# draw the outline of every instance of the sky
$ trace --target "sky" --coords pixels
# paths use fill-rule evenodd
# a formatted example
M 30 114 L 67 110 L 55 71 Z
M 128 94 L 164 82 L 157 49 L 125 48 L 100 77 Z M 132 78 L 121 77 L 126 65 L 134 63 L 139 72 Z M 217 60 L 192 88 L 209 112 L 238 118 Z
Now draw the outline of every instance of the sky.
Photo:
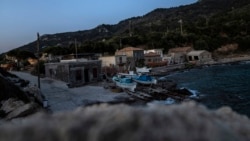
M 46 34 L 53 34 L 58 33 L 75 31 L 92 29 L 101 24 L 116 24 L 120 21 L 129 18 L 133 17 L 142 16 L 148 13 L 157 8 L 167 8 L 190 4 L 195 2 L 198 0 L 0 0 L 0 53 L 6 52 L 13 49 L 29 43 L 36 40 L 37 32 L 41 35 Z

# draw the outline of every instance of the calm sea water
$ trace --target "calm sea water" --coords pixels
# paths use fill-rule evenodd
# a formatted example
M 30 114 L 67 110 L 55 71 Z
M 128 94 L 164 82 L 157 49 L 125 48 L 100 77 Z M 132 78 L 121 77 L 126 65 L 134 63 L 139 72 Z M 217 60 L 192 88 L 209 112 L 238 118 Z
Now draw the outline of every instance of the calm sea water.
M 229 106 L 235 111 L 241 114 L 248 115 L 246 116 L 250 117 L 250 62 L 242 62 L 235 64 L 229 64 L 216 66 L 212 66 L 200 69 L 191 69 L 193 70 L 173 74 L 166 77 L 168 79 L 174 80 L 178 83 L 178 87 L 184 87 L 194 91 L 201 96 L 201 103 L 207 106 L 208 108 L 215 109 L 219 108 L 223 106 Z

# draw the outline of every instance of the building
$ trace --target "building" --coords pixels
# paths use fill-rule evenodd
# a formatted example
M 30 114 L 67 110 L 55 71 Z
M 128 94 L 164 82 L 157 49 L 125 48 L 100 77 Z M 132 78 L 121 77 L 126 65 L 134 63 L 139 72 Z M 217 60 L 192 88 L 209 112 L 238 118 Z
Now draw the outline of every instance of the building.
M 116 65 L 115 56 L 102 56 L 104 57 L 99 57 L 99 60 L 103 61 L 102 62 L 102 67 L 116 66 L 114 65 Z
M 160 54 L 152 52 L 150 52 L 145 54 L 144 53 L 144 58 L 145 62 L 144 60 L 145 65 L 152 63 L 157 63 L 162 61 L 162 59 L 160 55 Z
M 208 63 L 206 62 L 212 61 L 212 57 L 211 53 L 205 50 L 198 50 L 196 51 L 191 51 L 187 54 L 187 58 L 189 62 L 191 62 L 201 64 Z
M 189 52 L 193 50 L 193 48 L 191 47 L 175 47 L 177 48 L 173 48 L 169 49 L 168 54 L 169 57 L 170 55 L 171 59 L 171 64 L 180 64 L 185 62 L 187 61 L 186 57 L 187 58 L 186 56 Z
M 144 50 L 140 48 L 131 47 L 128 47 L 124 48 L 115 52 L 115 59 L 116 65 L 122 66 L 126 66 L 131 68 L 135 68 L 135 66 L 139 65 L 140 62 L 144 60 Z
M 159 54 L 162 59 L 163 55 L 163 49 L 152 49 L 148 50 L 144 50 L 144 54 L 150 53 L 150 52 L 154 53 Z
M 76 86 L 80 86 L 90 82 L 96 82 L 100 80 L 100 78 L 99 74 L 101 74 L 101 61 L 99 60 L 79 61 L 77 60 L 69 60 L 65 61 L 56 63 L 46 63 L 45 66 L 45 76 L 51 78 L 59 80 L 66 82 L 72 87 Z

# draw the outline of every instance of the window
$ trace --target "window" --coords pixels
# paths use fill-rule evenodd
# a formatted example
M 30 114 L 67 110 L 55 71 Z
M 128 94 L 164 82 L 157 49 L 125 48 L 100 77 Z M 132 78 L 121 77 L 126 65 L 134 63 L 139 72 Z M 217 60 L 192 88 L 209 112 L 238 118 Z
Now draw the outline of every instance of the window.
M 198 56 L 194 56 L 194 60 L 199 60 L 199 57 Z

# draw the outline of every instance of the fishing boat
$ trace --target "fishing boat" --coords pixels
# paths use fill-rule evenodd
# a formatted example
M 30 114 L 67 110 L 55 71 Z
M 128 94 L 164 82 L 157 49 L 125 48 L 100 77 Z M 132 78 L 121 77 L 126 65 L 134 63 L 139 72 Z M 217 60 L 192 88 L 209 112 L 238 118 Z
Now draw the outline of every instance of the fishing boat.
M 133 92 L 134 92 L 135 89 L 137 85 L 138 84 L 131 79 L 133 78 L 128 78 L 124 76 L 120 75 L 117 75 L 112 78 L 113 81 L 116 85 L 117 86 L 123 89 L 128 89 Z
M 136 67 L 136 72 L 140 74 L 141 73 L 149 73 L 150 72 L 152 68 L 143 67 L 141 68 Z
M 133 81 L 138 82 L 136 83 L 147 85 L 156 84 L 157 82 L 157 80 L 153 77 L 149 75 L 139 75 L 134 77 L 133 76 Z

